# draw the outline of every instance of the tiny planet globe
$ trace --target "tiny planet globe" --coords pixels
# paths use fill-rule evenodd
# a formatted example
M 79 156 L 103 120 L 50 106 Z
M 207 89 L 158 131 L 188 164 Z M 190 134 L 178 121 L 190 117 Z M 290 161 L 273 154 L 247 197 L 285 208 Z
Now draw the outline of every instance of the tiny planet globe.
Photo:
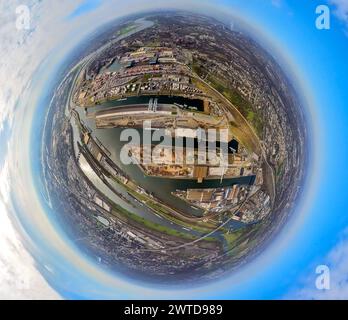
M 306 159 L 307 132 L 301 102 L 291 81 L 274 57 L 257 41 L 257 36 L 233 23 L 233 28 L 223 20 L 188 12 L 176 11 L 161 11 L 124 17 L 103 26 L 77 47 L 54 90 L 45 121 L 42 150 L 43 170 L 42 174 L 50 201 L 60 225 L 71 240 L 90 260 L 115 274 L 147 284 L 176 285 L 214 281 L 241 269 L 267 247 L 286 223 L 295 208 L 302 191 Z

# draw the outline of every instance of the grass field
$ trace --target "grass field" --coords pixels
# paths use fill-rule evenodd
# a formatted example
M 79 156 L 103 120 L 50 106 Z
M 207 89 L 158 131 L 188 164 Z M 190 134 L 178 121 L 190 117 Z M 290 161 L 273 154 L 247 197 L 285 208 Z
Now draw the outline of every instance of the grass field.
M 130 32 L 131 32 L 137 28 L 137 25 L 133 24 L 128 24 L 130 25 L 127 25 L 120 29 L 117 33 L 118 36 L 122 36 Z
M 254 128 L 259 138 L 261 138 L 262 133 L 263 129 L 263 122 L 261 118 L 254 112 L 251 104 L 245 99 L 241 95 L 237 90 L 231 89 L 229 88 L 223 83 L 214 77 L 209 75 L 208 80 L 214 88 L 227 98 L 238 110 L 248 121 Z

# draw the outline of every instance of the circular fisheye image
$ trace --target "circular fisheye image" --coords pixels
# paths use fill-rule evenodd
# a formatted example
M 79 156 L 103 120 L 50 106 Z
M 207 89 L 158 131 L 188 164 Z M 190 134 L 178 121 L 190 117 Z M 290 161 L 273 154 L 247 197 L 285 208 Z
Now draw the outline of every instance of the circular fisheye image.
M 83 252 L 107 270 L 147 284 L 177 285 L 190 283 L 199 284 L 218 279 L 240 269 L 263 250 L 286 223 L 299 200 L 305 178 L 307 131 L 303 107 L 294 86 L 270 52 L 249 33 L 237 25 L 231 26 L 215 18 L 181 11 L 162 11 L 124 17 L 105 26 L 76 48 L 73 61 L 56 87 L 47 112 L 42 140 L 42 178 L 52 208 L 63 230 Z

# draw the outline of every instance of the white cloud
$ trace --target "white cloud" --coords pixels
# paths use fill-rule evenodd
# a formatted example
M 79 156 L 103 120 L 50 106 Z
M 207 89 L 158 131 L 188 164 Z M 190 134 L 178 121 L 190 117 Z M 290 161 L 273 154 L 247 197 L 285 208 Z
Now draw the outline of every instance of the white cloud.
M 58 40 L 52 36 L 56 21 L 65 17 L 67 10 L 71 11 L 78 5 L 78 1 L 73 4 L 69 1 L 52 2 L 22 1 L 1 1 L 0 6 L 0 19 L 1 23 L 0 30 L 1 55 L 0 68 L 0 131 L 12 129 L 17 100 L 30 84 L 33 73 Z M 5 160 L 0 170 L 0 295 L 0 299 L 55 299 L 60 297 L 47 283 L 35 266 L 35 262 L 24 246 L 21 238 L 13 224 L 14 218 L 11 214 L 11 205 L 9 199 L 10 190 L 9 189 L 10 183 L 9 162 L 9 154 L 3 154 L 7 149 L 0 146 L 1 157 Z M 16 30 L 16 7 L 25 4 L 30 10 L 30 30 Z M 54 32 L 56 38 L 65 34 Z M 8 125 L 4 127 L 5 120 Z
M 49 286 L 44 278 L 36 268 L 34 260 L 23 243 L 22 233 L 17 224 L 11 203 L 9 186 L 15 190 L 17 196 L 24 197 L 23 203 L 17 203 L 18 207 L 24 204 L 28 214 L 32 213 L 31 218 L 40 213 L 35 212 L 32 197 L 36 196 L 35 191 L 28 188 L 31 175 L 27 158 L 21 159 L 18 154 L 27 156 L 28 136 L 30 121 L 37 96 L 32 90 L 34 78 L 36 71 L 47 57 L 57 55 L 61 58 L 72 48 L 90 31 L 94 30 L 98 25 L 123 14 L 145 8 L 143 1 L 135 1 L 133 5 L 117 1 L 107 2 L 103 11 L 88 13 L 88 19 L 67 20 L 67 16 L 77 8 L 84 0 L 73 1 L 69 0 L 56 1 L 15 0 L 11 1 L 0 1 L 0 56 L 0 133 L 5 129 L 11 131 L 13 139 L 7 153 L 0 145 L 0 152 L 3 160 L 0 170 L 0 299 L 52 299 L 59 298 L 58 294 Z M 27 5 L 30 10 L 30 30 L 16 30 L 16 8 L 20 5 Z M 53 244 L 57 246 L 67 245 L 59 237 Z M 151 2 L 152 8 L 161 5 L 162 1 Z M 40 80 L 45 79 L 44 74 L 51 70 L 45 70 L 39 74 Z M 53 232 L 50 225 L 44 229 L 46 233 Z M 41 224 L 48 224 L 47 220 L 40 219 Z M 40 266 L 49 270 L 54 270 L 49 266 Z M 89 15 L 100 15 L 93 19 Z M 65 249 L 64 254 L 73 252 Z M 115 3 L 119 4 L 115 12 Z M 185 4 L 183 0 L 177 1 Z
M 32 74 L 56 44 L 62 41 L 68 30 L 61 30 L 62 24 L 60 20 L 77 6 L 78 1 L 64 0 L 66 1 L 53 1 L 36 4 L 32 1 L 28 1 L 32 15 L 31 19 L 32 25 L 29 31 L 15 31 L 15 7 L 24 1 L 0 2 L 1 23 L 0 30 L 1 55 L 0 68 L 0 131 L 3 119 L 9 119 L 9 123 L 12 123 L 13 111 L 17 99 L 30 83 Z M 36 268 L 33 260 L 25 248 L 8 215 L 7 201 L 8 191 L 8 177 L 6 161 L 3 170 L 0 169 L 0 191 L 3 201 L 0 200 L 0 298 L 18 298 L 22 299 L 37 298 L 54 298 L 59 297 L 48 285 Z M 344 270 L 348 270 L 348 250 L 348 240 L 337 247 L 328 258 L 335 267 L 332 271 L 332 289 L 327 294 L 344 296 L 348 299 L 348 294 L 343 281 Z M 337 15 L 343 19 L 347 19 L 347 11 L 348 1 L 331 0 L 332 3 L 337 5 Z M 321 293 L 314 289 L 313 291 L 307 289 L 299 292 L 297 296 L 304 298 L 320 298 Z M 130 5 L 126 2 L 123 7 L 117 5 L 117 13 L 120 15 L 130 9 Z M 281 5 L 281 0 L 272 0 L 273 5 L 277 6 Z M 109 18 L 114 7 L 110 2 Z M 93 29 L 93 23 L 88 28 Z M 92 21 L 101 21 L 97 18 Z M 158 5 L 163 2 L 159 0 Z M 310 283 L 314 283 L 313 278 Z M 333 285 L 336 280 L 337 285 Z
M 317 265 L 313 265 L 312 271 L 302 283 L 302 289 L 298 289 L 290 294 L 289 298 L 302 299 L 310 299 L 321 300 L 326 299 L 330 300 L 333 299 L 344 300 L 348 299 L 348 228 L 343 234 L 341 240 L 331 251 L 323 261 L 318 261 L 318 266 L 323 264 L 328 266 L 330 271 L 330 290 L 318 290 L 315 286 L 316 277 L 318 276 L 315 272 Z
M 0 246 L 1 250 L 0 257 L 0 299 L 58 299 L 59 295 L 52 290 L 40 274 L 36 269 L 33 259 L 24 247 L 21 240 L 12 223 L 8 215 L 8 190 L 9 186 L 8 171 L 8 166 L 6 163 L 0 173 Z
M 334 11 L 335 15 L 341 20 L 348 25 L 348 1 L 346 0 L 329 0 L 329 3 L 334 6 L 335 6 L 335 10 Z
M 272 0 L 271 2 L 273 6 L 277 7 L 277 8 L 281 7 L 282 3 L 282 0 Z
M 82 0 L 42 1 L 29 0 L 25 1 L 15 0 L 10 2 L 0 1 L 0 56 L 0 132 L 5 129 L 11 131 L 13 135 L 13 139 L 6 155 L 0 145 L 3 160 L 0 170 L 0 299 L 52 299 L 59 298 L 58 294 L 51 288 L 37 269 L 34 260 L 23 243 L 22 234 L 16 222 L 13 208 L 11 207 L 10 188 L 14 188 L 17 196 L 24 197 L 27 211 L 34 211 L 28 209 L 32 202 L 33 190 L 28 190 L 28 182 L 31 176 L 27 158 L 20 162 L 18 149 L 22 148 L 21 154 L 29 155 L 22 150 L 29 146 L 23 142 L 29 140 L 26 134 L 30 125 L 30 115 L 32 116 L 36 95 L 30 90 L 36 71 L 50 54 L 57 55 L 57 45 L 63 43 L 63 51 L 75 46 L 84 34 L 95 29 L 97 25 L 117 16 L 144 8 L 144 2 L 137 1 L 135 6 L 125 3 L 118 5 L 115 13 L 115 2 L 105 4 L 109 9 L 99 13 L 98 19 L 88 19 L 77 21 L 67 21 L 66 17 L 78 7 Z M 30 10 L 30 30 L 16 30 L 16 7 L 23 4 L 28 6 Z M 58 238 L 54 244 L 62 246 L 63 240 Z M 53 270 L 50 266 L 44 265 L 48 271 Z M 50 228 L 46 227 L 45 232 L 49 233 Z M 40 78 L 44 76 L 41 71 Z M 21 103 L 17 105 L 19 98 Z M 19 141 L 20 135 L 23 139 Z

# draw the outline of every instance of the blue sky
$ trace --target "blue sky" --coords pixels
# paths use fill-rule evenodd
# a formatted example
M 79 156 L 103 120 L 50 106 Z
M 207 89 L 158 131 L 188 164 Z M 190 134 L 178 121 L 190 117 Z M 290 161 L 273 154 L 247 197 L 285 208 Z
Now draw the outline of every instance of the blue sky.
M 309 101 L 310 112 L 315 116 L 313 120 L 316 147 L 321 150 L 316 150 L 315 159 L 317 166 L 311 174 L 315 175 L 314 186 L 317 190 L 308 209 L 304 214 L 302 225 L 298 229 L 295 236 L 282 246 L 281 252 L 254 277 L 237 288 L 223 290 L 216 293 L 211 292 L 212 296 L 227 298 L 278 298 L 303 285 L 302 281 L 308 271 L 308 277 L 313 279 L 314 284 L 316 265 L 326 263 L 326 255 L 335 244 L 348 224 L 348 217 L 345 213 L 347 192 L 345 186 L 347 172 L 343 170 L 347 157 L 347 149 L 345 140 L 347 136 L 345 121 L 347 114 L 346 104 L 347 98 L 347 72 L 346 55 L 348 51 L 348 41 L 342 22 L 332 17 L 331 30 L 318 30 L 315 26 L 316 15 L 315 8 L 323 2 L 309 1 L 292 1 L 288 3 L 281 1 L 273 4 L 269 1 L 223 1 L 222 4 L 228 7 L 235 8 L 247 16 L 240 16 L 254 27 L 260 27 L 262 33 L 277 47 L 285 62 L 290 58 L 293 74 L 302 80 L 309 92 L 303 92 Z
M 236 276 L 210 286 L 183 292 L 172 292 L 139 287 L 135 284 L 129 284 L 121 279 L 112 279 L 79 254 L 67 239 L 53 228 L 47 238 L 63 241 L 59 247 L 53 245 L 43 248 L 34 243 L 30 250 L 36 260 L 38 268 L 53 289 L 66 298 L 122 298 L 133 297 L 176 298 L 181 297 L 204 298 L 240 298 L 278 299 L 286 297 L 299 298 L 319 298 L 348 297 L 348 286 L 340 280 L 348 278 L 344 271 L 348 269 L 348 259 L 341 258 L 348 248 L 347 232 L 348 220 L 346 199 L 348 194 L 345 186 L 348 176 L 345 166 L 348 160 L 347 142 L 348 130 L 345 124 L 348 116 L 347 102 L 348 98 L 348 65 L 346 61 L 348 50 L 348 22 L 343 19 L 348 9 L 345 1 L 335 0 L 330 1 L 240 0 L 214 2 L 214 9 L 223 11 L 230 10 L 232 14 L 248 23 L 252 28 L 255 39 L 268 46 L 270 51 L 293 78 L 307 102 L 313 129 L 314 148 L 306 199 L 271 246 L 257 259 Z M 97 21 L 98 14 L 110 18 L 148 8 L 162 7 L 163 1 L 154 1 L 151 5 L 143 1 L 129 0 L 126 5 L 116 1 L 89 0 L 70 5 L 66 12 L 62 9 L 60 24 L 70 32 L 76 30 L 82 40 L 84 35 L 81 29 L 92 30 L 91 21 Z M 56 61 L 60 62 L 75 45 L 69 42 L 70 47 L 47 58 L 43 69 L 47 70 L 31 88 L 39 102 L 43 86 L 51 76 L 49 71 L 56 70 Z M 322 293 L 315 289 L 315 267 L 320 264 L 326 264 L 330 266 L 333 281 L 331 290 Z M 331 30 L 317 30 L 315 26 L 315 7 L 320 4 L 329 4 L 331 9 Z M 33 223 L 33 216 L 26 213 L 23 199 L 17 199 L 17 217 L 26 220 L 26 236 L 38 233 L 39 227 Z M 190 10 L 211 5 L 211 1 L 176 1 L 176 6 Z M 8 139 L 11 121 L 6 120 L 6 126 L 0 126 L 0 140 Z M 42 221 L 48 213 L 46 208 L 35 219 Z M 63 43 L 56 42 L 47 51 L 47 55 Z M 39 241 L 45 241 L 46 234 L 42 233 Z M 38 109 L 33 102 L 31 113 Z M 165 1 L 167 6 L 171 5 L 171 1 Z
M 85 0 L 87 1 L 83 1 L 69 16 L 69 18 L 75 18 L 86 13 L 94 10 L 100 6 L 102 4 L 103 0 Z
M 280 0 L 279 5 L 269 9 L 269 2 L 264 1 L 259 6 L 260 1 L 255 2 L 249 1 L 247 11 L 251 10 L 253 19 L 274 42 L 278 43 L 283 56 L 291 61 L 292 73 L 301 79 L 302 88 L 306 88 L 304 93 L 308 99 L 310 111 L 313 117 L 314 137 L 316 144 L 315 162 L 316 166 L 312 173 L 313 181 L 311 186 L 315 191 L 308 208 L 303 214 L 301 224 L 297 229 L 295 234 L 282 249 L 282 254 L 274 257 L 273 263 L 269 264 L 263 274 L 248 289 L 243 297 L 268 298 L 277 298 L 291 293 L 296 296 L 295 290 L 300 290 L 305 285 L 313 289 L 315 278 L 315 268 L 318 264 L 331 263 L 327 259 L 327 255 L 343 235 L 348 223 L 346 198 L 348 194 L 346 186 L 347 172 L 344 168 L 347 160 L 347 127 L 345 123 L 348 115 L 347 102 L 348 95 L 347 88 L 347 75 L 348 67 L 346 60 L 348 49 L 348 40 L 343 21 L 339 20 L 332 14 L 331 30 L 316 30 L 315 25 L 315 7 L 323 1 L 292 1 L 287 3 Z M 235 2 L 228 0 L 227 5 Z M 322 292 L 317 295 L 323 297 Z M 316 297 L 316 291 L 312 295 Z

